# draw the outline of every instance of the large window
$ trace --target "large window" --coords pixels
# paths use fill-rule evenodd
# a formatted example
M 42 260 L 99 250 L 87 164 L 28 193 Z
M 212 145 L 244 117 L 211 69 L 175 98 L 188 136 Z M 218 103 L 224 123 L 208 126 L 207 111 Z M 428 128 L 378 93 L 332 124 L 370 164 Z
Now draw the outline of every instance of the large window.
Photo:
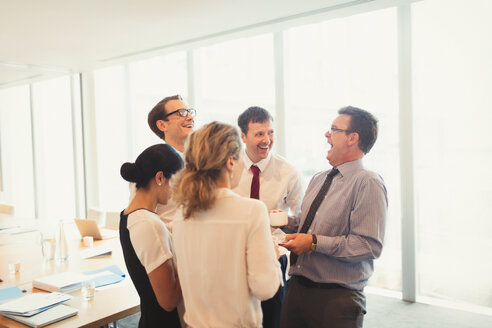
M 125 65 L 95 71 L 94 78 L 96 142 L 93 146 L 97 157 L 97 172 L 99 204 L 88 204 L 89 207 L 98 207 L 102 209 L 115 211 L 123 209 L 128 203 L 129 192 L 128 185 L 119 175 L 119 169 L 124 162 L 133 160 L 131 156 L 131 148 L 133 132 L 133 127 L 129 120 L 129 101 L 127 83 L 127 71 Z
M 134 161 L 141 152 L 150 145 L 162 142 L 150 129 L 147 122 L 148 113 L 158 101 L 167 96 L 181 94 L 186 100 L 187 92 L 186 53 L 179 53 L 137 62 L 124 66 L 113 67 L 96 71 L 94 76 L 95 84 L 96 143 L 97 155 L 99 204 L 88 204 L 100 208 L 105 211 L 117 211 L 122 209 L 128 204 L 129 194 L 128 183 L 122 179 L 119 172 L 122 164 L 128 161 Z
M 275 94 L 273 48 L 273 38 L 272 33 L 260 36 L 240 39 L 201 48 L 195 51 L 194 68 L 195 72 L 197 121 L 201 125 L 215 120 L 237 125 L 237 116 L 250 106 L 260 106 L 265 108 L 275 117 Z
M 168 55 L 158 57 L 129 64 L 129 73 L 128 77 L 131 108 L 130 113 L 132 119 L 133 149 L 132 154 L 135 159 L 144 149 L 153 144 L 162 142 L 150 129 L 147 122 L 147 116 L 149 112 L 155 105 L 159 101 L 165 97 L 179 94 L 187 101 L 188 90 L 187 71 L 187 57 L 185 52 L 179 52 Z
M 67 76 L 32 84 L 32 106 L 34 133 L 35 164 L 38 213 L 38 217 L 53 220 L 67 220 L 72 219 L 76 216 L 75 198 L 75 180 L 72 123 L 72 111 L 70 77 Z
M 365 158 L 364 163 L 366 167 L 381 174 L 385 181 L 388 192 L 389 206 L 385 246 L 382 257 L 375 262 L 375 273 L 370 281 L 371 285 L 401 291 L 400 201 L 399 166 L 398 108 L 397 50 L 396 27 L 396 9 L 387 9 L 290 29 L 284 33 L 285 37 L 286 131 L 287 139 L 286 146 L 288 159 L 300 170 L 307 182 L 314 173 L 330 168 L 325 156 L 329 148 L 324 134 L 338 114 L 337 110 L 347 104 L 363 108 L 373 113 L 379 120 L 379 136 L 375 146 Z
M 30 98 L 29 85 L 6 89 L 0 91 L 0 139 L 2 187 L 0 194 L 0 202 L 13 205 L 15 216 L 31 218 L 35 216 L 35 200 L 32 138 L 31 127 Z
M 492 81 L 492 48 L 491 37 L 492 25 L 489 15 L 492 10 L 492 2 L 485 0 L 459 1 L 430 0 L 413 4 L 414 76 L 415 180 L 416 216 L 418 220 L 418 264 L 419 290 L 422 295 L 492 307 L 492 257 L 489 253 L 492 248 L 492 142 L 489 128 L 492 121 L 492 100 L 490 96 Z

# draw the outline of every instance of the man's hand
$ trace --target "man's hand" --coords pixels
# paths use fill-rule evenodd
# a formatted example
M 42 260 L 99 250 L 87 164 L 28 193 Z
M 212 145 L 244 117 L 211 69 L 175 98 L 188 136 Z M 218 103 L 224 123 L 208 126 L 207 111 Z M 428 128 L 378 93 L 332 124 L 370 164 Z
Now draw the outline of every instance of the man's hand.
M 285 243 L 279 244 L 282 246 L 293 252 L 298 255 L 303 254 L 311 250 L 311 245 L 313 241 L 312 235 L 308 234 L 297 233 L 295 234 L 285 235 Z

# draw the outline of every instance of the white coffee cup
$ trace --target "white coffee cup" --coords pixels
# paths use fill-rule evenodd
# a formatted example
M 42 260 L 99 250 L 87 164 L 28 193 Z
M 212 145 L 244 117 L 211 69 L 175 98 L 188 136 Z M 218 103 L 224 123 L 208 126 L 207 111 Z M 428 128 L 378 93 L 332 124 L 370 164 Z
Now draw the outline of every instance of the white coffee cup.
M 288 216 L 286 212 L 279 210 L 274 210 L 270 211 L 270 225 L 275 227 L 276 226 L 284 226 L 288 224 Z

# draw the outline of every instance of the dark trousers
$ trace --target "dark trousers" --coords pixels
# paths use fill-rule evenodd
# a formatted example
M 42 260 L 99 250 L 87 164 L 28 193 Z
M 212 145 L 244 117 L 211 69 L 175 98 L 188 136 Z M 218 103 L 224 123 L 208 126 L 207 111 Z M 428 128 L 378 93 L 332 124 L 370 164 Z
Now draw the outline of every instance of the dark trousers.
M 279 287 L 279 289 L 273 298 L 269 299 L 265 301 L 261 302 L 261 306 L 263 314 L 263 328 L 280 328 L 280 316 L 282 305 L 284 299 L 286 288 L 286 280 L 287 258 L 285 254 L 279 258 L 279 260 L 281 267 L 284 286 Z
M 303 277 L 293 276 L 289 281 L 286 294 L 281 313 L 281 328 L 307 328 L 311 327 L 316 328 L 322 327 L 345 328 L 362 328 L 363 324 L 363 318 L 366 312 L 365 303 L 366 305 L 365 296 L 363 291 L 352 290 L 335 284 L 310 284 L 308 280 Z

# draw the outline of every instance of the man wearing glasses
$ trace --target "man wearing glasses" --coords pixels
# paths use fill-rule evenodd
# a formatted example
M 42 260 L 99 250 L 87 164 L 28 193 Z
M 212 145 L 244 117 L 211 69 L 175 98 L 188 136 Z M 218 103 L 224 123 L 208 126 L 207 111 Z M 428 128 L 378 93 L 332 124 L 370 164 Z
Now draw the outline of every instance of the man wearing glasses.
M 298 233 L 286 236 L 286 244 L 282 244 L 291 251 L 290 279 L 281 313 L 281 327 L 332 327 L 349 328 L 362 327 L 365 311 L 365 297 L 363 290 L 373 272 L 373 260 L 379 257 L 382 251 L 387 207 L 387 192 L 382 178 L 376 173 L 363 169 L 362 158 L 373 146 L 377 138 L 377 121 L 373 115 L 364 110 L 349 106 L 339 110 L 339 115 L 332 124 L 331 128 L 325 135 L 331 147 L 326 157 L 333 169 L 316 174 L 312 179 L 306 191 L 303 201 Z
M 148 122 L 149 126 L 154 133 L 168 144 L 172 146 L 181 154 L 183 154 L 186 140 L 188 136 L 194 130 L 194 117 L 196 113 L 195 109 L 189 108 L 184 102 L 180 95 L 165 97 L 158 103 L 154 107 L 148 114 Z
M 180 95 L 173 95 L 165 98 L 158 102 L 148 114 L 148 123 L 151 130 L 166 143 L 175 148 L 182 157 L 185 147 L 185 143 L 188 136 L 194 130 L 194 118 L 196 114 L 195 109 L 189 108 L 184 102 Z M 166 205 L 157 204 L 156 212 L 166 224 L 169 230 L 172 230 L 171 222 L 174 216 L 176 209 L 176 204 L 171 197 Z M 134 183 L 130 183 L 130 200 L 134 197 L 136 189 Z

